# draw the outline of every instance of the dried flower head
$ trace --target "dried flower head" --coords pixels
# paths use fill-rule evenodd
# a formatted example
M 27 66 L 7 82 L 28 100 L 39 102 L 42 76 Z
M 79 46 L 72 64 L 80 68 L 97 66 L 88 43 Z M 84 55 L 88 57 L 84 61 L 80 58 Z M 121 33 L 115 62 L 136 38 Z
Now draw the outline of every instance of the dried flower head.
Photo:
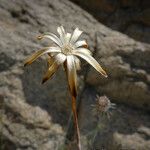
M 111 103 L 107 96 L 98 96 L 97 94 L 96 100 L 96 104 L 95 105 L 91 105 L 95 108 L 93 109 L 94 115 L 104 114 L 104 113 L 108 115 L 110 110 L 110 109 L 114 109 L 116 105 L 113 103 Z
M 30 57 L 25 61 L 25 66 L 30 64 L 36 60 L 38 58 L 44 54 L 48 54 L 49 56 L 49 62 L 48 60 L 49 65 L 48 69 L 45 75 L 44 76 L 42 83 L 46 82 L 56 71 L 61 64 L 63 64 L 67 74 L 69 86 L 70 90 L 72 94 L 76 95 L 77 81 L 77 79 L 76 70 L 80 69 L 80 60 L 77 58 L 80 57 L 85 60 L 90 64 L 100 73 L 104 76 L 107 77 L 107 75 L 106 73 L 99 64 L 91 55 L 90 49 L 89 51 L 87 48 L 87 44 L 85 40 L 78 40 L 78 39 L 82 33 L 77 27 L 72 34 L 70 33 L 66 33 L 63 27 L 64 26 L 61 26 L 57 28 L 57 31 L 59 35 L 59 37 L 56 35 L 52 33 L 47 33 L 38 37 L 39 41 L 40 40 L 44 38 L 47 38 L 51 40 L 55 43 L 56 46 L 52 47 L 45 47 L 42 49 L 36 52 Z

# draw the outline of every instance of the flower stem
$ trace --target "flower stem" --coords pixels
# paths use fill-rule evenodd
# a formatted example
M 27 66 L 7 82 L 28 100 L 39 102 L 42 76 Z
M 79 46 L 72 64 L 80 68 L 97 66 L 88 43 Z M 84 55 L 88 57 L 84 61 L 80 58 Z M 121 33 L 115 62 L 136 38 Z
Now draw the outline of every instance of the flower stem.
M 79 128 L 77 115 L 76 104 L 76 97 L 72 95 L 72 109 L 73 113 L 74 125 L 76 130 L 77 142 L 77 146 L 78 150 L 81 150 L 80 135 L 80 133 Z

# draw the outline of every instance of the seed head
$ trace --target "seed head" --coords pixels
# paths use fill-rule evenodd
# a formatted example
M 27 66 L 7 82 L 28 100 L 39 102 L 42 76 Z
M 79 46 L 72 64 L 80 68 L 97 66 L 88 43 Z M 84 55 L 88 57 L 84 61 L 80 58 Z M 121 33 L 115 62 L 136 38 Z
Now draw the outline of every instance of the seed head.
M 114 109 L 115 108 L 115 104 L 110 102 L 110 101 L 107 96 L 98 96 L 97 94 L 96 100 L 96 104 L 91 106 L 95 107 L 93 109 L 94 115 L 104 114 L 104 113 L 108 114 L 110 110 L 110 109 Z

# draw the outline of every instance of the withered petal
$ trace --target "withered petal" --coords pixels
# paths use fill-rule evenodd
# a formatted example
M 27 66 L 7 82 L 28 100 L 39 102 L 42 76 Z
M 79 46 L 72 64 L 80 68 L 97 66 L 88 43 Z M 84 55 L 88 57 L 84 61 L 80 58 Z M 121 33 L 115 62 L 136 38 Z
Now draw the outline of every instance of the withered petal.
M 40 40 L 44 38 L 47 38 L 52 40 L 54 42 L 59 46 L 61 47 L 62 46 L 62 42 L 61 41 L 55 34 L 51 33 L 44 33 L 46 34 L 36 37 Z
M 59 33 L 61 41 L 62 41 L 62 44 L 66 43 L 65 42 L 65 31 L 63 26 L 61 26 L 57 28 L 57 32 Z
M 41 56 L 46 53 L 55 52 L 60 52 L 60 49 L 57 47 L 46 47 L 34 53 L 28 58 L 25 60 L 24 65 L 25 66 L 26 66 L 33 63 L 35 60 Z
M 68 56 L 67 57 L 67 74 L 69 86 L 70 90 L 72 95 L 76 97 L 77 93 L 77 76 L 75 64 L 74 60 L 74 56 L 70 56 L 72 55 Z
M 78 41 L 74 44 L 75 48 L 82 47 L 87 48 L 88 47 L 86 41 L 84 40 L 80 40 Z
M 90 55 L 88 55 L 82 52 L 77 51 L 73 53 L 73 54 L 82 58 L 85 60 L 91 65 L 100 73 L 105 77 L 108 77 L 106 72 L 105 72 L 97 61 Z
M 84 31 L 82 31 L 77 28 L 74 30 L 74 31 L 70 40 L 70 43 L 73 44 L 76 42 L 82 33 Z
M 47 59 L 47 66 L 50 67 L 54 62 L 54 58 L 49 55 L 49 57 Z
M 77 49 L 73 51 L 76 53 L 80 52 L 78 53 L 84 53 L 86 55 L 92 55 L 92 53 L 89 49 L 85 48 L 77 48 Z
M 58 65 L 55 61 L 48 69 L 43 78 L 42 83 L 42 84 L 46 82 L 50 77 L 53 77 L 51 76 L 55 73 L 59 66 Z

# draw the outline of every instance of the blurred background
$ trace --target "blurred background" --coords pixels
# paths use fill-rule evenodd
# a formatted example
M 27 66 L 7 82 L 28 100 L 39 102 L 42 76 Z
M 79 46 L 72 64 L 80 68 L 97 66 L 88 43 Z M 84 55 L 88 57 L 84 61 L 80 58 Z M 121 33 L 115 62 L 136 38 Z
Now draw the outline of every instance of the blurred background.
M 71 118 L 71 102 L 64 71 L 60 68 L 53 78 L 43 85 L 41 83 L 42 78 L 47 66 L 46 61 L 46 56 L 39 59 L 28 67 L 23 68 L 24 60 L 32 53 L 46 45 L 50 45 L 49 41 L 37 41 L 36 37 L 45 32 L 50 32 L 55 33 L 58 26 L 63 25 L 68 32 L 72 32 L 77 27 L 85 32 L 81 38 L 87 40 L 90 49 L 93 53 L 93 57 L 98 61 L 107 72 L 109 77 L 106 79 L 99 75 L 93 68 L 83 61 L 81 70 L 78 73 L 78 97 L 77 101 L 79 122 L 81 134 L 82 150 L 150 150 L 150 53 L 150 0 L 54 0 L 0 0 L 0 150 L 76 150 L 73 125 Z M 100 117 L 94 116 L 92 105 L 96 105 L 96 95 L 102 96 L 106 95 L 112 103 L 116 103 L 116 108 L 109 112 L 109 117 L 106 115 L 96 114 Z

